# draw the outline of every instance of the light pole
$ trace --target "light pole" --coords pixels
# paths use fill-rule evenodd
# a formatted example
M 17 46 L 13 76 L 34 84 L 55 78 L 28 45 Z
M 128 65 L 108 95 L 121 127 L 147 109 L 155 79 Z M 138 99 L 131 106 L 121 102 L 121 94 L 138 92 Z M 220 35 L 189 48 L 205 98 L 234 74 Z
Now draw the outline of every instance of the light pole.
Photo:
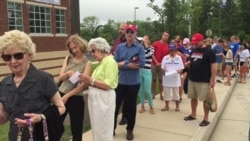
M 190 18 L 192 18 L 190 14 L 186 14 L 184 17 L 188 22 L 188 37 L 191 38 L 191 32 L 192 28 L 191 30 L 192 19 Z
M 134 22 L 136 22 L 136 10 L 140 8 L 138 7 L 134 7 Z

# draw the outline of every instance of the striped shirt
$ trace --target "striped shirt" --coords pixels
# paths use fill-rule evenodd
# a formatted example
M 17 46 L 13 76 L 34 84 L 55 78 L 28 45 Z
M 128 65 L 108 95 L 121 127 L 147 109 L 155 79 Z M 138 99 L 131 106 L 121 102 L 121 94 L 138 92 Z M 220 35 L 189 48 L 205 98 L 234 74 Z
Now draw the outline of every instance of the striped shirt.
M 151 46 L 147 48 L 144 47 L 145 57 L 145 64 L 143 69 L 150 70 L 151 70 L 151 65 L 154 52 L 154 48 Z

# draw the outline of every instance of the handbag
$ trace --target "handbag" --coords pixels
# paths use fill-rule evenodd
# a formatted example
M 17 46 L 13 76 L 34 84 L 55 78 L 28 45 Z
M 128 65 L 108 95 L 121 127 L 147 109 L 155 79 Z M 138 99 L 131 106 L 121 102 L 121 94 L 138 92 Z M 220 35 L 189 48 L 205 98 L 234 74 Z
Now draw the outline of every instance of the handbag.
M 217 110 L 218 104 L 217 103 L 217 99 L 215 93 L 214 88 L 211 88 L 209 93 L 205 104 L 206 106 L 209 110 L 209 111 L 214 112 L 218 111 Z
M 57 83 L 58 89 L 60 87 L 63 81 L 61 80 L 60 79 Z M 68 55 L 67 60 L 67 66 L 69 63 L 69 61 L 71 57 L 72 56 Z

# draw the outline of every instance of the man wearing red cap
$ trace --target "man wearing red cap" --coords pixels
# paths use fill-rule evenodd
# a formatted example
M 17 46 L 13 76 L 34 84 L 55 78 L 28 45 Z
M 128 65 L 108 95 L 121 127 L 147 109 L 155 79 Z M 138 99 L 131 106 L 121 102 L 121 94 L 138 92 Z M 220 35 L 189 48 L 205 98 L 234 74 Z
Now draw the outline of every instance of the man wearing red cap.
M 120 107 L 123 101 L 123 106 L 126 110 L 127 126 L 127 137 L 126 135 L 127 140 L 133 140 L 134 136 L 133 133 L 134 125 L 135 127 L 136 113 L 137 99 L 138 93 L 140 86 L 140 78 L 139 69 L 144 67 L 145 63 L 145 55 L 143 46 L 137 42 L 136 37 L 137 27 L 134 25 L 129 24 L 126 28 L 126 34 L 125 32 L 126 42 L 122 43 L 117 46 L 117 49 L 114 56 L 116 61 L 117 61 L 119 69 L 119 79 L 118 86 L 116 89 L 116 99 L 115 120 L 115 127 L 116 129 L 117 119 Z
M 188 92 L 188 96 L 191 100 L 191 109 L 192 111 L 190 115 L 183 119 L 187 121 L 192 120 L 196 120 L 196 110 L 198 103 L 198 99 L 203 102 L 204 116 L 202 122 L 198 125 L 203 126 L 207 126 L 209 123 L 208 119 L 209 113 L 209 109 L 205 106 L 206 100 L 211 88 L 214 88 L 215 84 L 216 68 L 216 58 L 215 53 L 210 49 L 212 48 L 206 47 L 206 46 L 203 41 L 204 38 L 202 34 L 198 33 L 197 33 L 192 36 L 192 42 L 191 42 L 195 47 L 192 51 L 190 55 L 189 61 L 185 65 L 190 65 L 189 76 Z

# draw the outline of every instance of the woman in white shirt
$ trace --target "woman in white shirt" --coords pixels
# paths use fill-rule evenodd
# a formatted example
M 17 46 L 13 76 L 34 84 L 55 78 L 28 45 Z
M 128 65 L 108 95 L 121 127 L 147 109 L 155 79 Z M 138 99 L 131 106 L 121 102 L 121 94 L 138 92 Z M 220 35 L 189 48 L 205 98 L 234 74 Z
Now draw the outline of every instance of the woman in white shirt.
M 246 78 L 246 73 L 248 61 L 248 59 L 250 56 L 249 49 L 248 51 L 246 43 L 244 43 L 241 45 L 241 49 L 239 54 L 240 58 L 240 74 L 239 83 L 243 83 L 241 84 L 247 83 L 245 82 Z
M 176 44 L 174 43 L 170 43 L 169 46 L 169 54 L 165 56 L 164 57 L 162 61 L 161 67 L 164 73 L 163 78 L 163 84 L 162 82 L 164 95 L 165 107 L 160 111 L 165 111 L 169 110 L 169 100 L 171 100 L 170 94 L 172 89 L 173 97 L 176 103 L 176 107 L 175 111 L 177 112 L 180 111 L 179 106 L 179 102 L 180 98 L 179 93 L 179 88 L 181 85 L 181 81 L 180 74 L 184 68 L 183 62 L 181 56 L 177 55 L 177 51 Z

